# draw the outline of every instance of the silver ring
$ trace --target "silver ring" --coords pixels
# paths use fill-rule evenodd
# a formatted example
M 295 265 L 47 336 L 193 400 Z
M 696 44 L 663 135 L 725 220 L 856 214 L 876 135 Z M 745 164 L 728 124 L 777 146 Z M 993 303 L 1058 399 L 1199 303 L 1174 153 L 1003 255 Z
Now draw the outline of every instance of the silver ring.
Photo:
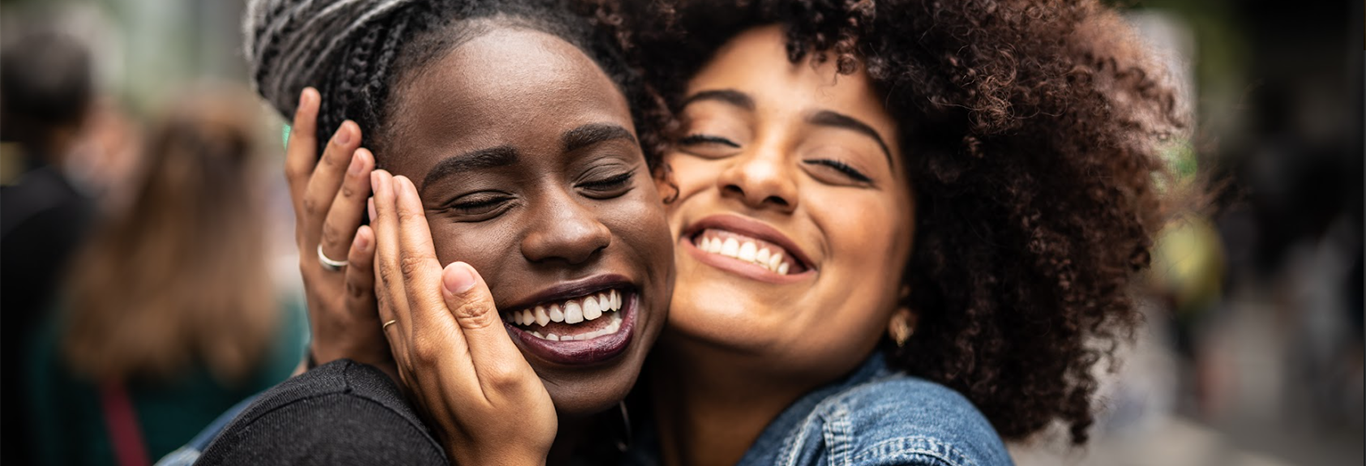
M 348 265 L 348 261 L 345 260 L 339 261 L 328 258 L 324 253 L 320 243 L 317 248 L 317 256 L 322 267 L 326 270 L 335 272 Z

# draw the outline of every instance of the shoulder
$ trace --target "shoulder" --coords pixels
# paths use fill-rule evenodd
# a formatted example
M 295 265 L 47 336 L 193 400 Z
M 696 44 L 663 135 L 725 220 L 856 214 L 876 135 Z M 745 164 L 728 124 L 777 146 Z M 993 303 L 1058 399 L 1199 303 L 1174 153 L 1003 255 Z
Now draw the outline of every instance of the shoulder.
M 321 366 L 286 381 L 266 391 L 225 428 L 203 453 L 197 464 L 444 464 L 444 453 L 406 402 L 396 386 L 378 369 L 346 359 Z
M 999 436 L 989 422 L 970 401 L 952 389 L 930 381 L 899 374 L 877 379 L 850 387 L 825 399 L 815 411 L 822 419 L 822 433 L 832 456 L 843 456 L 852 464 L 869 465 L 898 464 L 952 465 L 956 466 L 1012 464 Z

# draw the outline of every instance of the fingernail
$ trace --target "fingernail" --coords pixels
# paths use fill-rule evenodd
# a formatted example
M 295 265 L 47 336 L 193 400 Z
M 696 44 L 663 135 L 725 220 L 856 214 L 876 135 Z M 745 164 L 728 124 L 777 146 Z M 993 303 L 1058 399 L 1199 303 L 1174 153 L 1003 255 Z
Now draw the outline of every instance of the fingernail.
M 367 207 L 369 218 L 372 220 L 376 219 L 377 215 L 375 205 L 374 197 L 369 197 L 367 201 Z
M 379 178 L 380 174 L 378 170 L 372 171 L 370 176 L 372 189 L 379 185 Z
M 369 247 L 369 243 L 368 239 L 365 235 L 357 234 L 355 237 L 355 241 L 356 245 L 360 251 L 364 252 L 368 252 Z
M 459 295 L 471 289 L 476 282 L 475 271 L 471 266 L 462 262 L 454 262 L 445 268 L 445 273 L 443 273 L 443 285 L 446 291 L 453 295 Z
M 354 176 L 358 176 L 361 172 L 363 167 L 361 156 L 359 150 L 353 154 L 352 160 L 348 169 L 349 174 L 354 177 Z
M 406 177 L 398 176 L 394 178 L 393 188 L 394 194 L 397 199 L 403 199 L 403 194 L 406 190 L 404 186 L 404 182 L 406 181 Z
M 349 128 L 349 125 L 344 122 L 339 129 L 336 136 L 336 140 L 339 145 L 344 145 L 349 143 L 351 139 L 351 132 Z
M 301 91 L 299 102 L 298 105 L 301 107 L 306 106 L 309 101 L 310 94 L 307 87 Z

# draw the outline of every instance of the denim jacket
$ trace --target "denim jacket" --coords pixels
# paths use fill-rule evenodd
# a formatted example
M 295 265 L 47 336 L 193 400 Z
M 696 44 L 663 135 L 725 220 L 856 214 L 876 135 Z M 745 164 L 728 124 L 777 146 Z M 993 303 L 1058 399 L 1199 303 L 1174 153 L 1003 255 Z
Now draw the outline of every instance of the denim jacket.
M 1013 464 L 1000 437 L 982 414 L 963 396 L 944 386 L 892 370 L 880 353 L 876 353 L 847 378 L 816 390 L 799 399 L 769 424 L 739 462 L 740 466 L 799 466 L 814 465 L 865 466 L 898 465 L 949 466 L 992 466 Z M 625 463 L 635 465 L 658 464 L 652 433 L 646 432 L 646 445 L 634 445 Z

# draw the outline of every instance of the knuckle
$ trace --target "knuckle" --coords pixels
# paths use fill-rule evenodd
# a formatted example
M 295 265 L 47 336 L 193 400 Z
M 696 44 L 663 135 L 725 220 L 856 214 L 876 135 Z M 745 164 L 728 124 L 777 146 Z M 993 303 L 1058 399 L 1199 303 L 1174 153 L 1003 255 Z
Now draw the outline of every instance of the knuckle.
M 425 257 L 405 256 L 400 259 L 400 268 L 402 275 L 405 279 L 412 279 L 419 273 L 426 264 Z
M 379 272 L 380 280 L 383 285 L 388 286 L 394 281 L 393 270 L 389 267 L 380 267 Z
M 497 319 L 496 314 L 487 303 L 482 300 L 472 300 L 460 303 L 452 313 L 461 326 L 468 329 L 478 329 L 485 328 L 493 324 Z
M 397 217 L 401 223 L 407 223 L 425 219 L 425 216 L 420 212 L 411 211 L 404 209 L 399 209 L 397 212 Z
M 441 353 L 440 346 L 434 342 L 430 336 L 419 333 L 414 335 L 412 339 L 412 353 L 413 361 L 422 365 L 429 366 L 435 366 L 439 360 Z
M 285 170 L 285 174 L 288 181 L 296 183 L 305 179 L 309 173 L 308 173 L 304 167 L 299 164 L 288 164 Z
M 322 244 L 327 245 L 336 245 L 342 243 L 342 233 L 336 226 L 329 222 L 324 222 L 322 229 Z
M 302 202 L 302 206 L 306 214 L 310 215 L 314 215 L 318 214 L 320 209 L 319 202 L 315 199 L 305 196 Z
M 345 288 L 348 296 L 354 299 L 358 299 L 366 297 L 367 295 L 371 293 L 371 289 L 361 280 L 355 279 L 351 279 L 346 281 Z
M 506 393 L 511 391 L 519 386 L 521 382 L 521 375 L 514 365 L 507 364 L 496 364 L 486 367 L 481 375 L 495 390 Z

